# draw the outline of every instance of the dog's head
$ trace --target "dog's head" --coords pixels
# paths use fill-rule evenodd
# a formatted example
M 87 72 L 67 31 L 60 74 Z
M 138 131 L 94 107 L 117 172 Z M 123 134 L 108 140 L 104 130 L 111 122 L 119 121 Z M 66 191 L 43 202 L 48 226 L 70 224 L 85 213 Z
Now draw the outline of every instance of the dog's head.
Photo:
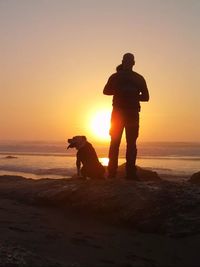
M 84 145 L 85 145 L 86 141 L 87 141 L 86 136 L 74 136 L 73 138 L 69 139 L 68 140 L 69 145 L 68 145 L 67 149 L 70 148 L 74 148 L 78 149 Z

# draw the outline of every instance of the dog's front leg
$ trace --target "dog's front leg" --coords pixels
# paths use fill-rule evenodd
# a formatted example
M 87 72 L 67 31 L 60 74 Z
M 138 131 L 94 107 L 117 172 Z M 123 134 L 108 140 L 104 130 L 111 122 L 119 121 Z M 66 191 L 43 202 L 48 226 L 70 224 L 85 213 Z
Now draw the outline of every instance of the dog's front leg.
M 78 157 L 76 161 L 77 172 L 77 176 L 80 177 L 81 175 L 81 170 L 80 172 L 81 166 L 81 162 Z

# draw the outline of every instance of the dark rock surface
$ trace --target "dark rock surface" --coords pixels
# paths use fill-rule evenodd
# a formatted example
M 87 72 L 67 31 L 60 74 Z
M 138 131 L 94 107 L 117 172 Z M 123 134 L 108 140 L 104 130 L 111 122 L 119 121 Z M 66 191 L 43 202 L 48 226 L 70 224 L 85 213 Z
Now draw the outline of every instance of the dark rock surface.
M 44 257 L 41 257 L 26 249 L 14 244 L 1 244 L 0 242 L 0 266 L 3 267 L 36 267 L 34 266 L 41 267 L 61 267 L 61 265 L 60 264 L 50 260 Z
M 195 173 L 190 177 L 189 182 L 191 182 L 193 184 L 200 185 L 200 171 Z
M 5 159 L 17 159 L 17 157 L 15 156 L 9 155 L 5 157 L 3 158 Z
M 158 176 L 157 172 L 145 169 L 138 166 L 137 167 L 137 175 L 141 181 L 161 181 L 161 178 Z M 118 176 L 120 177 L 124 177 L 125 175 L 125 164 L 121 164 L 123 165 L 119 166 L 118 171 Z
M 78 212 L 84 216 L 93 216 L 113 224 L 127 226 L 145 232 L 149 232 L 163 234 L 176 237 L 181 237 L 200 233 L 200 188 L 188 182 L 170 182 L 159 179 L 156 181 L 148 181 L 140 182 L 126 181 L 122 179 L 112 180 L 95 180 L 71 179 L 44 179 L 38 180 L 26 179 L 22 177 L 0 176 L 0 196 L 6 198 L 13 199 L 27 203 L 37 205 L 43 205 L 56 207 L 64 211 L 69 209 L 73 211 Z

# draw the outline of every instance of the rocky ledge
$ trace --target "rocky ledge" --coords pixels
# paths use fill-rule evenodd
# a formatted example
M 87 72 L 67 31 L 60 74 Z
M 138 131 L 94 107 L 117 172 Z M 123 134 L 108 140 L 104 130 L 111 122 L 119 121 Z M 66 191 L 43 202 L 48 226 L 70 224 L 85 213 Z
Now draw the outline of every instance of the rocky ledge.
M 173 182 L 160 179 L 156 174 L 149 171 L 140 170 L 140 174 L 141 182 L 127 181 L 123 179 L 109 180 L 100 180 L 66 179 L 48 179 L 34 180 L 16 176 L 0 176 L 0 197 L 12 199 L 34 205 L 44 205 L 58 208 L 65 212 L 71 211 L 78 212 L 84 216 L 92 216 L 110 223 L 138 229 L 141 231 L 157 233 L 177 237 L 181 237 L 196 234 L 200 232 L 200 187 L 196 186 L 189 182 Z
M 200 185 L 200 172 L 197 172 L 195 173 L 190 177 L 189 182 L 196 185 Z

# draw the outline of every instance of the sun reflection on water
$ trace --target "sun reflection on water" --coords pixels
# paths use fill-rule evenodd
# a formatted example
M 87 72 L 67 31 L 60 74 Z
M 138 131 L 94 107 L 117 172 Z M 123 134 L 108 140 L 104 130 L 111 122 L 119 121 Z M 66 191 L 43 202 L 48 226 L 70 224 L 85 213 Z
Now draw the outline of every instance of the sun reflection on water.
M 103 166 L 108 166 L 109 158 L 105 157 L 101 158 L 99 158 L 99 160 Z

